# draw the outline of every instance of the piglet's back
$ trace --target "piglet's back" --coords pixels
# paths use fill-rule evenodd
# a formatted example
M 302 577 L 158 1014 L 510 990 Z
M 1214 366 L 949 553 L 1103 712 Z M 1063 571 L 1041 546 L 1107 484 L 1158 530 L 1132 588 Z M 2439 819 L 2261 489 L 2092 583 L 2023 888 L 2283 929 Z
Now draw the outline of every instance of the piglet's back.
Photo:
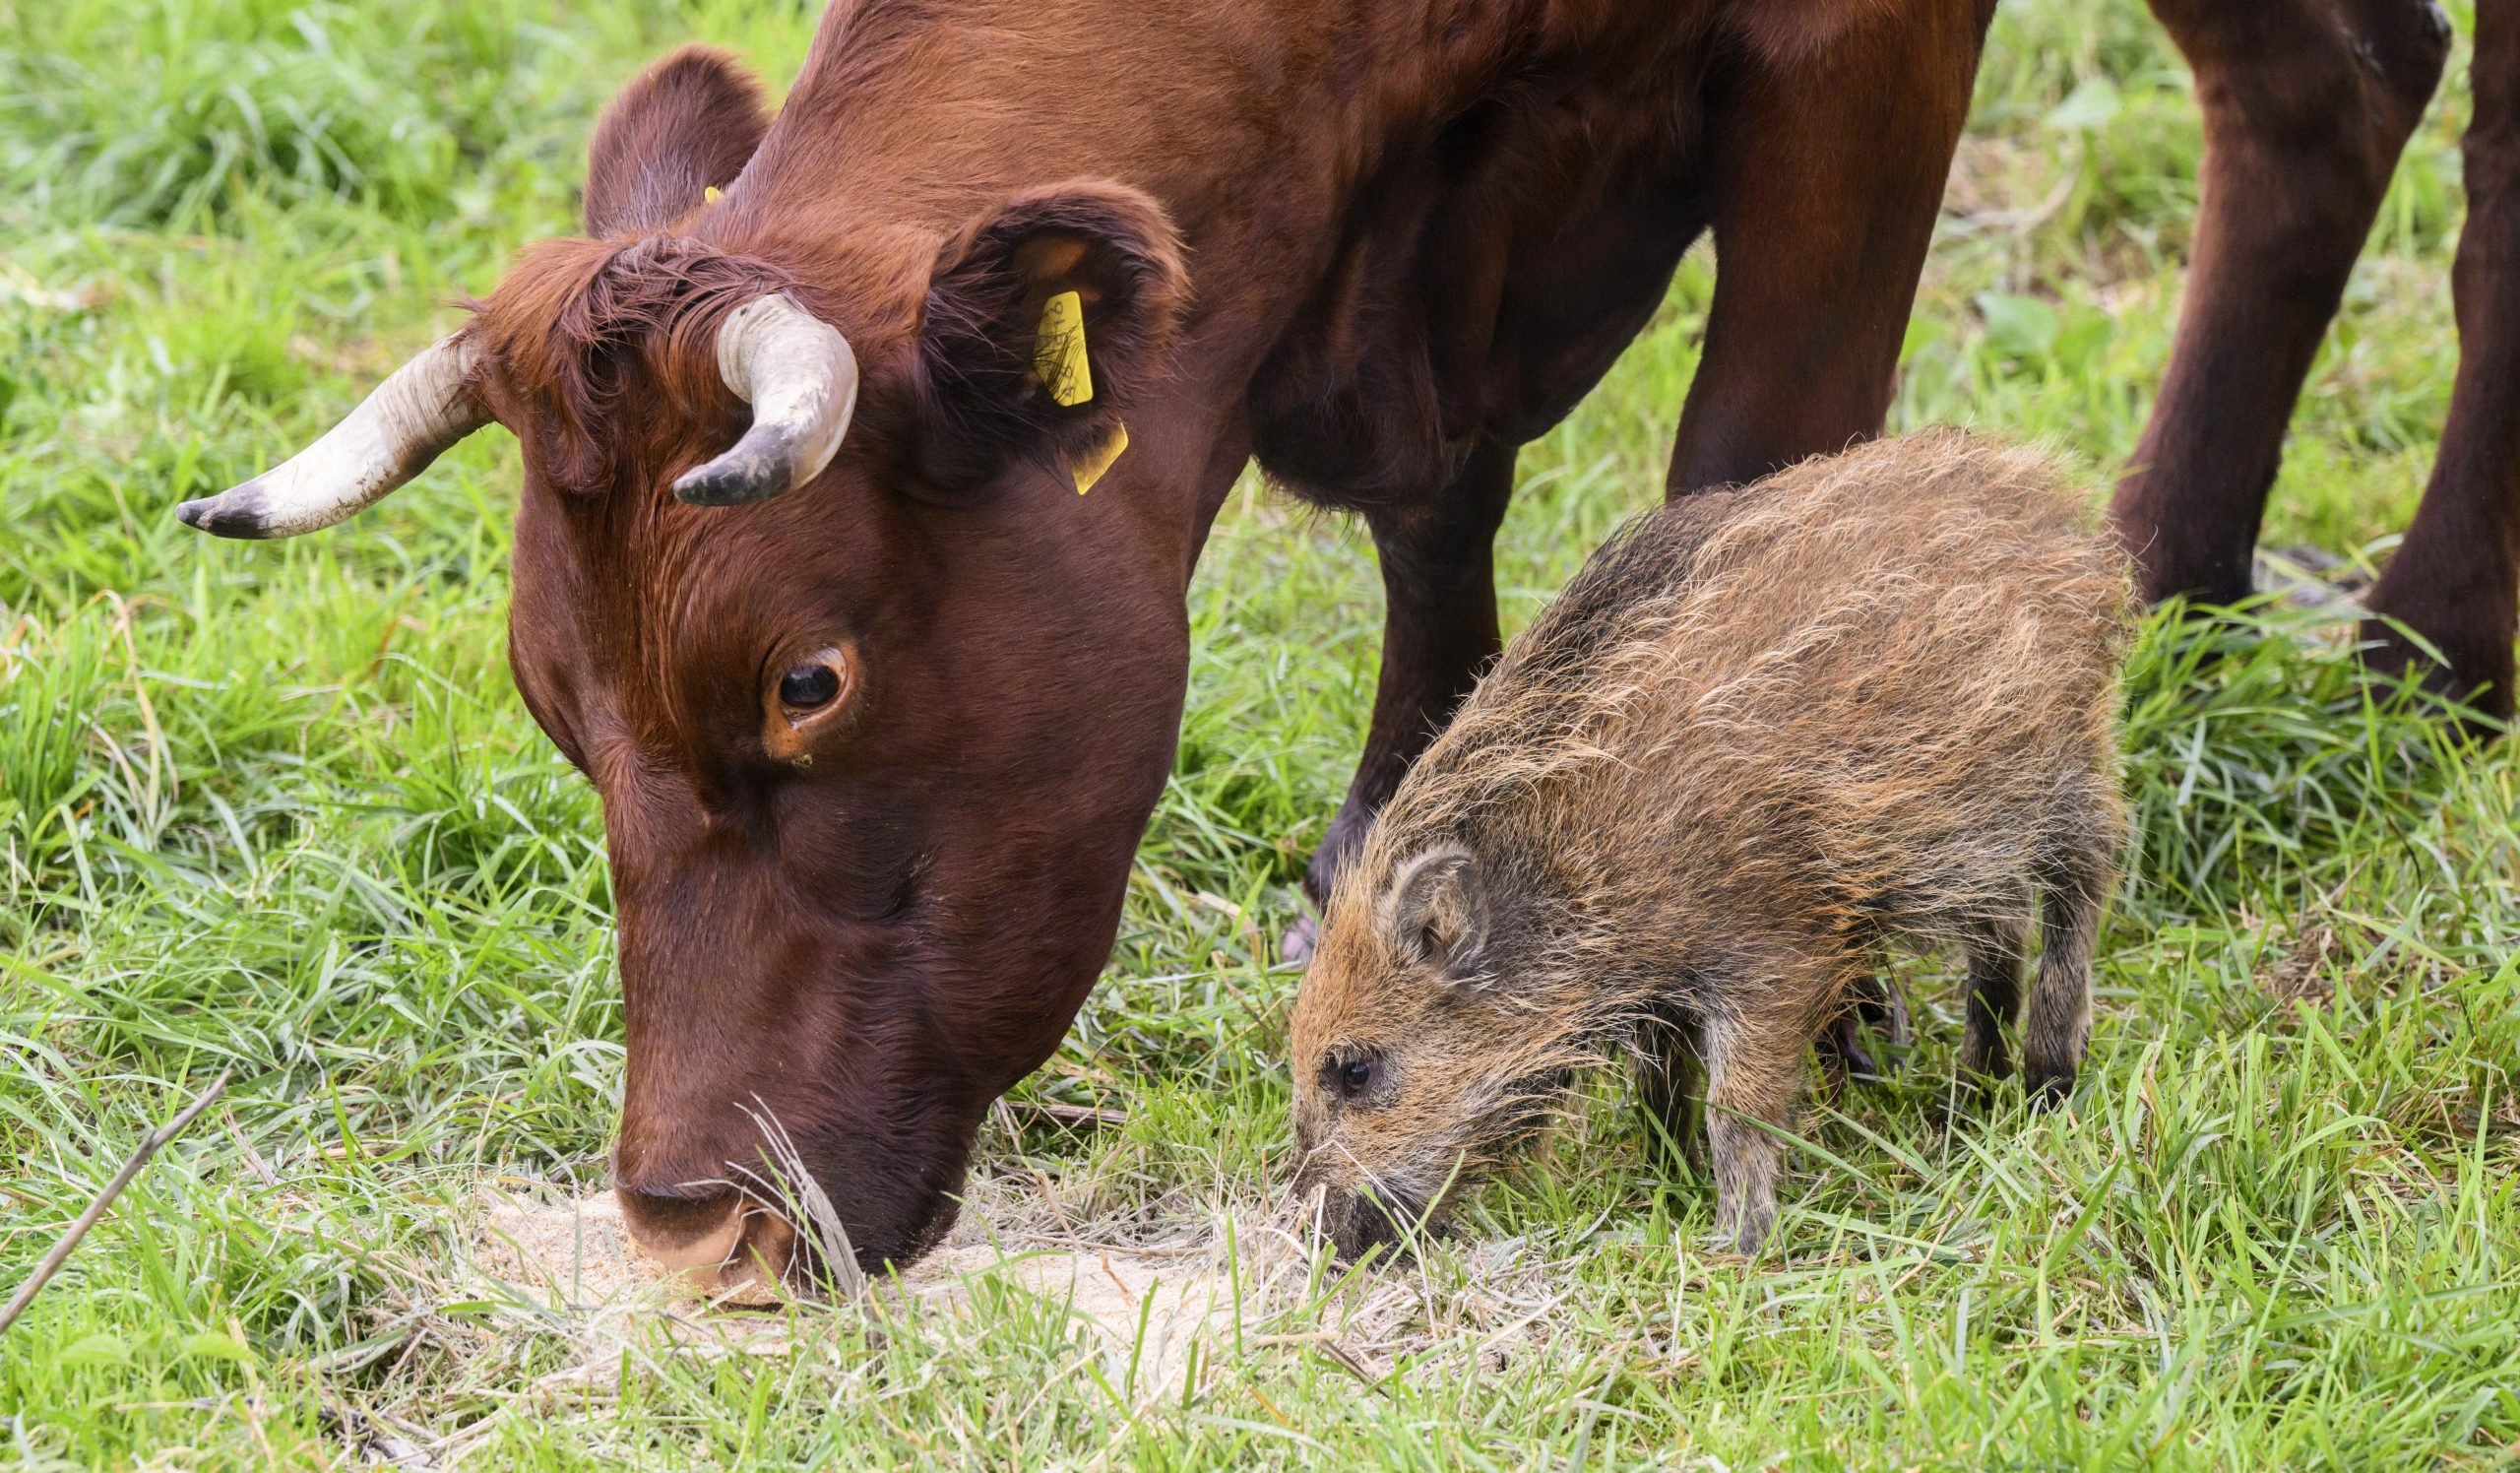
M 1982 846 L 2031 843 L 2033 809 L 2113 801 L 2114 676 L 2133 609 L 2122 559 L 2086 529 L 2083 501 L 2042 455 L 1943 429 L 1876 443 L 1792 469 L 1749 487 L 1691 497 L 1638 519 L 1597 553 L 1553 605 L 1517 639 L 1392 801 L 1380 838 L 1405 846 L 1446 831 L 1540 864 L 1617 866 L 1684 839 L 1691 865 L 1746 872 L 1775 865 L 1825 879 L 1850 902 L 1932 910 L 2004 859 Z

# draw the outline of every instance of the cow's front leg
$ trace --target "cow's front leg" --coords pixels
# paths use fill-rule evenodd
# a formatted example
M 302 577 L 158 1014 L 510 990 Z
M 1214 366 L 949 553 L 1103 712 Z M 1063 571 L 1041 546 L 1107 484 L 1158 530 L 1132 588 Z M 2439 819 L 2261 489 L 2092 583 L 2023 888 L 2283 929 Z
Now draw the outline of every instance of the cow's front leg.
M 1501 647 L 1492 575 L 1492 544 L 1512 492 L 1515 448 L 1482 440 L 1470 454 L 1452 484 L 1430 503 L 1372 507 L 1363 512 L 1377 548 L 1386 594 L 1385 632 L 1377 689 L 1365 746 L 1345 801 L 1309 864 L 1303 889 L 1316 910 L 1326 904 L 1342 864 L 1357 849 L 1377 812 Z M 1309 958 L 1317 932 L 1314 918 L 1306 915 L 1288 930 L 1281 951 L 1289 961 Z
M 1892 393 L 1897 360 L 1970 96 L 1990 4 L 1973 0 L 1873 8 L 1826 46 L 1740 79 L 1709 118 L 1717 274 L 1703 359 L 1688 392 L 1668 478 L 1671 494 L 1747 480 L 1879 433 Z
M 2449 414 L 2429 485 L 2409 531 L 2369 599 L 2374 612 L 2402 622 L 2431 644 L 2447 666 L 2436 667 L 2394 628 L 2376 621 L 2363 631 L 2379 645 L 2370 662 L 2383 668 L 2427 667 L 2434 684 L 2504 720 L 2514 715 L 2514 606 L 2520 603 L 2520 14 L 2505 4 L 2477 8 L 2473 74 L 2475 108 L 2463 148 L 2469 211 L 2455 264 L 2454 288 L 2461 353 Z
M 2194 71 L 2206 135 L 2200 201 L 2179 326 L 2162 392 L 2109 515 L 2139 567 L 2141 592 L 2151 601 L 2184 593 L 2227 604 L 2250 593 L 2252 550 L 2296 400 L 2386 191 L 2398 155 L 2431 94 L 2447 52 L 2448 29 L 2430 0 L 2150 0 Z

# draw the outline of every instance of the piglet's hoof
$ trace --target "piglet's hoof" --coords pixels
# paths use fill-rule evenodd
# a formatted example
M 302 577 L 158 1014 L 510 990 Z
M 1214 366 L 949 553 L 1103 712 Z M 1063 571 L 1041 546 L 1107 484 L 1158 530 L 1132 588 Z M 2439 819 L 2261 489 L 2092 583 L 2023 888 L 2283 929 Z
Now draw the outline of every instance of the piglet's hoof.
M 1820 1098 L 1825 1104 L 1835 1105 L 1843 1099 L 1852 1078 L 1872 1082 L 1881 1078 L 1877 1061 L 1861 1043 L 1859 1024 L 1851 1014 L 1836 1019 L 1815 1041 L 1814 1050 L 1821 1076 Z
M 1833 1102 L 1842 1096 L 1850 1080 L 1872 1083 L 1889 1079 L 1904 1066 L 1904 1051 L 1909 1041 L 1910 1022 L 1902 992 L 1889 980 L 1877 978 L 1858 990 L 1852 1006 L 1838 1016 L 1816 1041 L 1825 1098 Z M 1862 1041 L 1866 1029 L 1890 1046 L 1883 1056 L 1876 1056 Z
M 1821 1042 L 1821 1048 L 1834 1055 L 1833 1067 L 1835 1072 L 1850 1073 L 1856 1078 L 1868 1081 L 1882 1077 L 1882 1066 L 1862 1041 L 1863 1026 L 1861 1020 L 1851 1012 L 1837 1018 Z
M 1308 963 L 1315 949 L 1318 939 L 1318 922 L 1311 914 L 1305 914 L 1297 919 L 1283 934 L 1280 944 L 1280 960 L 1287 963 Z

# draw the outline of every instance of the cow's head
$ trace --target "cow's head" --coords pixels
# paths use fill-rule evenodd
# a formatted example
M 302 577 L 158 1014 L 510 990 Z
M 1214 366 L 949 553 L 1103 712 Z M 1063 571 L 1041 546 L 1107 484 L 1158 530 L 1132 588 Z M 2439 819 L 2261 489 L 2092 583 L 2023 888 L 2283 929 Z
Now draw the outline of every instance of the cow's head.
M 1134 189 L 1085 181 L 1009 194 L 947 232 L 871 224 L 859 239 L 785 210 L 766 180 L 743 174 L 766 130 L 754 87 L 721 57 L 686 51 L 636 82 L 598 130 L 586 206 L 589 237 L 534 247 L 465 328 L 403 367 L 340 426 L 282 468 L 180 511 L 190 525 L 230 537 L 285 536 L 333 524 L 404 483 L 456 440 L 495 418 L 523 444 L 510 639 L 515 676 L 534 717 L 601 793 L 617 912 L 629 1063 L 614 1177 L 633 1229 L 659 1254 L 683 1263 L 784 1261 L 789 1241 L 764 1127 L 773 1121 L 834 1204 L 863 1265 L 907 1261 L 941 1233 L 987 1103 L 1052 1052 L 1107 954 L 1137 836 L 1167 773 L 1186 669 L 1185 558 L 1129 494 L 1180 476 L 1154 421 L 1130 421 L 1137 444 L 1091 498 L 1070 480 L 1153 391 L 1186 292 L 1178 246 L 1163 211 Z M 1093 397 L 1061 404 L 1036 370 L 1045 301 L 1070 290 L 1081 304 Z

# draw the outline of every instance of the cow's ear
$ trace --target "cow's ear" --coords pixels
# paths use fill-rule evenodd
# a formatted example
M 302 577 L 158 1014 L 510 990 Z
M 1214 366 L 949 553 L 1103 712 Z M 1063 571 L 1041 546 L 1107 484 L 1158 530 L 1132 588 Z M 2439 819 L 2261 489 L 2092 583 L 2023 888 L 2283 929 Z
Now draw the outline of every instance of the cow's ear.
M 727 53 L 702 46 L 685 46 L 657 63 L 626 86 L 600 119 L 592 142 L 583 213 L 588 233 L 598 237 L 662 229 L 703 202 L 708 189 L 730 184 L 756 151 L 770 120 L 757 81 Z
M 1072 468 L 1098 457 L 1115 441 L 1131 400 L 1159 373 L 1187 298 L 1179 236 L 1160 204 L 1138 190 L 1107 181 L 1081 181 L 1021 193 L 982 213 L 943 244 L 920 316 L 916 359 L 922 408 L 916 454 L 921 478 L 944 489 L 969 488 L 1017 459 Z

